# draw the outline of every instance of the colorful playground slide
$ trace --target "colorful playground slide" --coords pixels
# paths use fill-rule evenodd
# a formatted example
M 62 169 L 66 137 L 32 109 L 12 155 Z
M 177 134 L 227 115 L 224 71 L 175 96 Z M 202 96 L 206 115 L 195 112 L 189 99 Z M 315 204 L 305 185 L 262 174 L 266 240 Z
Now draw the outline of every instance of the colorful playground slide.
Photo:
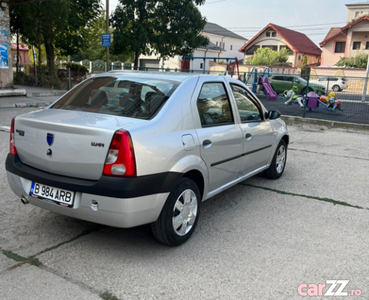
M 263 86 L 268 95 L 268 100 L 276 100 L 277 98 L 277 94 L 273 89 L 269 82 L 269 80 L 267 76 L 264 76 L 260 78 Z

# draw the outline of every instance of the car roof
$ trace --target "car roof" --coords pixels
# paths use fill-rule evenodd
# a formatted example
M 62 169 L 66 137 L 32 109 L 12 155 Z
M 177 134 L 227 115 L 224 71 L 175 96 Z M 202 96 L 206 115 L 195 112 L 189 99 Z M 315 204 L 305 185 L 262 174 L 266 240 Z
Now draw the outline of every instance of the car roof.
M 92 76 L 95 77 L 93 78 L 111 76 L 119 78 L 124 78 L 128 77 L 135 78 L 145 78 L 171 80 L 182 82 L 190 78 L 197 77 L 202 78 L 204 77 L 210 79 L 208 80 L 213 80 L 217 77 L 217 80 L 225 79 L 227 81 L 233 81 L 237 82 L 236 78 L 232 78 L 216 75 L 205 74 L 193 73 L 167 72 L 147 71 L 141 71 L 119 70 L 114 70 L 116 71 L 111 71 Z

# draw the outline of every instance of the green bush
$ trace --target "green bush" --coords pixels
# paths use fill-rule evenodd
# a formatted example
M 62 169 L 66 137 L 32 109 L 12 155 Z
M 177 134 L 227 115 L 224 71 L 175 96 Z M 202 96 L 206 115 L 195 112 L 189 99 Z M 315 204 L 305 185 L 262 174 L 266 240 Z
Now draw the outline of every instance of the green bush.
M 355 56 L 356 57 L 351 57 L 345 58 L 341 57 L 339 61 L 334 65 L 336 66 L 341 66 L 359 68 L 366 68 L 367 66 L 368 59 L 368 55 L 363 53 L 360 53 Z
M 83 76 L 87 74 L 89 70 L 88 69 L 86 66 L 70 62 L 66 63 L 64 65 L 67 69 L 70 68 L 71 72 L 76 73 L 78 77 L 79 76 Z

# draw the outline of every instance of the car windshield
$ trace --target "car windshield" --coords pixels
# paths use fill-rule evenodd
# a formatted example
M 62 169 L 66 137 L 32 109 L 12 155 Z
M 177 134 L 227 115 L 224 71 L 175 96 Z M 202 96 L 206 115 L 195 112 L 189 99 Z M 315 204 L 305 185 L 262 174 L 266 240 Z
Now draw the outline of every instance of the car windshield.
M 96 77 L 85 81 L 57 101 L 51 108 L 56 109 L 83 111 L 130 117 L 144 119 L 149 119 L 156 114 L 178 86 L 180 82 L 155 78 L 139 78 Z

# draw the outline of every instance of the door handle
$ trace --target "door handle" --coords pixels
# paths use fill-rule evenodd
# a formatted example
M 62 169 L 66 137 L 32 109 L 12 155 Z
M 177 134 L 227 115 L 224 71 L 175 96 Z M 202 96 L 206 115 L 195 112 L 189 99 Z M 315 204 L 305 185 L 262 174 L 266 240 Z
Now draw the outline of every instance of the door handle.
M 212 144 L 211 140 L 207 140 L 209 139 L 203 141 L 203 147 L 210 147 Z
M 246 140 L 250 140 L 252 137 L 253 136 L 249 133 L 248 132 L 245 136 Z

